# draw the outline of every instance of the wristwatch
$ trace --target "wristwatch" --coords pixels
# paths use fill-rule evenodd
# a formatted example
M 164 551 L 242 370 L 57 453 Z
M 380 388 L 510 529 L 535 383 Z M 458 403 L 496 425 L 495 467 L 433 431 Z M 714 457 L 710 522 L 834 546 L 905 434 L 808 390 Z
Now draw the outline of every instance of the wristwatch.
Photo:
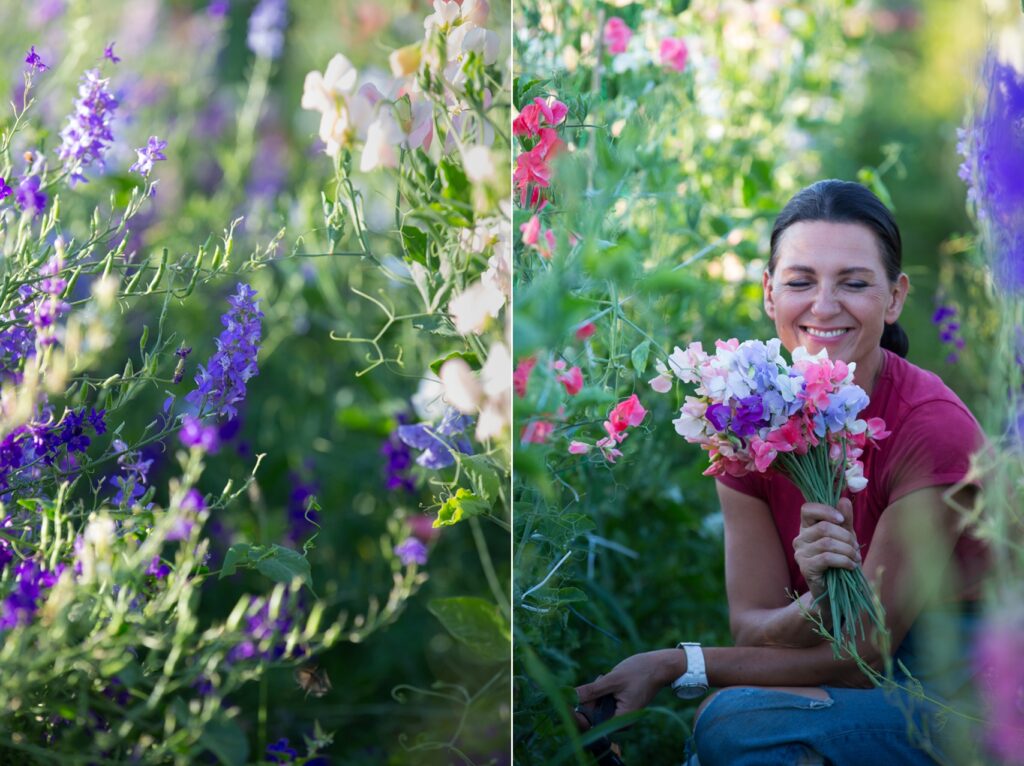
M 687 671 L 672 682 L 671 687 L 674 693 L 681 699 L 693 699 L 708 693 L 708 683 L 703 652 L 699 643 L 687 642 L 681 642 L 676 647 L 685 650 L 687 662 Z

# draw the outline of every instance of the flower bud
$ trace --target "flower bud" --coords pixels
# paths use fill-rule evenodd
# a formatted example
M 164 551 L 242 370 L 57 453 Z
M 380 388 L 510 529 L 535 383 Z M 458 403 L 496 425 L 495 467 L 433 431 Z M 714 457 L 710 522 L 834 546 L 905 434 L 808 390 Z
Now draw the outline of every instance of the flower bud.
M 422 56 L 421 43 L 414 43 L 398 49 L 392 52 L 389 57 L 389 62 L 392 74 L 396 78 L 408 76 L 413 74 L 418 70 Z

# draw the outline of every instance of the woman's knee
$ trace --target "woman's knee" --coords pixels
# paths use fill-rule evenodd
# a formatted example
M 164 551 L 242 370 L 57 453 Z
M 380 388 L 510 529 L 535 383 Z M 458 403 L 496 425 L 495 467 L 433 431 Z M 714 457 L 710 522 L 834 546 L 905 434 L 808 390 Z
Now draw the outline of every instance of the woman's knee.
M 801 690 L 767 689 L 752 687 L 730 687 L 716 692 L 704 702 L 699 710 L 694 732 L 694 741 L 701 766 L 715 766 L 723 764 L 769 763 L 763 758 L 777 756 L 791 763 L 808 762 L 805 758 L 814 754 L 800 740 L 799 729 L 804 725 L 794 713 L 824 708 L 832 705 L 832 699 L 825 690 L 815 689 L 808 694 Z

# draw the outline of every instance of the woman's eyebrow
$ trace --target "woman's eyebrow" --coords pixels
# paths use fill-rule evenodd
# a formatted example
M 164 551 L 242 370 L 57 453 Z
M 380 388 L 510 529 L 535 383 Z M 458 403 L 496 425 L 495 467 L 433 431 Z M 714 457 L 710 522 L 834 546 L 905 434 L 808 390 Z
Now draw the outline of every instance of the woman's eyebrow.
M 838 274 L 842 276 L 858 273 L 873 275 L 874 271 L 872 269 L 864 267 L 850 267 L 839 270 Z M 815 275 L 817 272 L 813 267 L 800 265 L 793 265 L 785 267 L 784 272 L 794 272 Z

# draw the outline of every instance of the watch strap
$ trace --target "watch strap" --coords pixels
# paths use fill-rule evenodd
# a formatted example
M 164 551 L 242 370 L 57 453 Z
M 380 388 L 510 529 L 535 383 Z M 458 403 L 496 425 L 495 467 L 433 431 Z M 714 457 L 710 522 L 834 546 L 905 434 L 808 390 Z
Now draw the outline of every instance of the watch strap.
M 708 691 L 708 683 L 703 652 L 699 643 L 691 642 L 680 642 L 676 647 L 685 651 L 687 662 L 687 670 L 671 684 L 671 688 L 680 699 L 691 699 L 701 696 Z

